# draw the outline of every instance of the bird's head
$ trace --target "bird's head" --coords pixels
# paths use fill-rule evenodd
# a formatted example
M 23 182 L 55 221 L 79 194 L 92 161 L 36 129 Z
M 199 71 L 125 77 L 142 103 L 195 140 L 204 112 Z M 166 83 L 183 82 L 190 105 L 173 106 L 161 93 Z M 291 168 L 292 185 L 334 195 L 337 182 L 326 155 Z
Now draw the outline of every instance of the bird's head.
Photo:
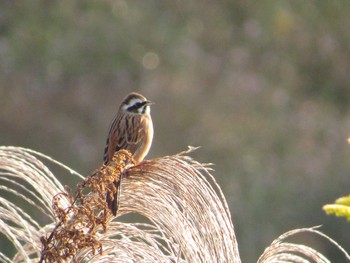
M 150 114 L 150 105 L 154 104 L 154 103 L 148 100 L 142 95 L 138 93 L 134 92 L 132 92 L 125 97 L 120 107 L 120 109 L 128 113 L 141 114 Z

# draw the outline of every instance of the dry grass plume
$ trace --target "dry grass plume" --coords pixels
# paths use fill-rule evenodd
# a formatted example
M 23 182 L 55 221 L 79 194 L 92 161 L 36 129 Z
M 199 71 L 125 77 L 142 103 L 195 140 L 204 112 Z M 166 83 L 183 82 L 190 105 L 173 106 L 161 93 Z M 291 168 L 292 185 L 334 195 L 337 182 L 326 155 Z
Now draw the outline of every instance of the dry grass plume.
M 137 166 L 125 165 L 131 161 L 131 155 L 126 151 L 117 152 L 110 163 L 101 167 L 91 175 L 85 178 L 78 173 L 47 156 L 29 149 L 14 147 L 0 147 L 0 231 L 14 247 L 15 255 L 10 256 L 0 249 L 0 261 L 5 262 L 226 262 L 240 262 L 239 252 L 231 217 L 226 201 L 218 185 L 212 176 L 208 165 L 198 163 L 187 155 L 191 150 L 175 155 L 144 161 Z M 257 262 L 329 262 L 323 255 L 307 246 L 285 242 L 284 239 L 300 232 L 311 232 L 325 237 L 342 251 L 349 262 L 350 256 L 334 241 L 312 227 L 288 232 L 275 240 L 265 251 Z M 67 176 L 77 177 L 81 182 L 76 187 L 75 192 L 61 185 L 49 169 L 44 165 L 43 161 L 57 164 Z M 105 199 L 107 190 L 113 194 L 115 190 L 113 180 L 121 180 L 120 207 L 116 218 L 109 212 Z M 122 215 L 136 213 L 148 219 L 150 223 L 124 223 L 119 220 Z M 47 224 L 38 222 L 33 215 L 46 218 Z

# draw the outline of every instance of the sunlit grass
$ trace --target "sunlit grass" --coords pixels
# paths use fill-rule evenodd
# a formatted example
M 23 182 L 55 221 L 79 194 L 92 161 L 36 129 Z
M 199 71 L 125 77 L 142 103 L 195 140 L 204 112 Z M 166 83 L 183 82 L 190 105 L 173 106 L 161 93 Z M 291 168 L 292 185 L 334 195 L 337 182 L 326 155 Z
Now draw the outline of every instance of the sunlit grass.
M 225 198 L 212 175 L 208 165 L 198 163 L 187 155 L 191 150 L 175 155 L 145 161 L 136 166 L 124 166 L 130 159 L 129 153 L 125 151 L 117 152 L 109 164 L 101 167 L 85 179 L 76 172 L 48 157 L 32 150 L 15 147 L 0 147 L 1 190 L 5 193 L 10 193 L 16 196 L 17 200 L 7 199 L 0 195 L 0 230 L 15 247 L 16 253 L 13 257 L 0 250 L 0 260 L 4 262 L 62 262 L 66 261 L 85 262 L 167 262 L 241 262 L 239 255 L 237 242 L 231 217 Z M 279 236 L 263 253 L 257 262 L 329 262 L 322 254 L 307 246 L 285 242 L 286 238 L 301 232 L 311 232 L 324 237 L 336 246 L 350 260 L 349 256 L 337 243 L 314 228 L 306 228 L 291 231 Z M 59 165 L 69 176 L 78 177 L 81 181 L 74 191 L 61 185 L 47 167 L 38 158 Z M 120 208 L 116 217 L 112 217 L 105 202 L 105 191 L 114 191 L 112 181 L 122 179 Z M 150 223 L 123 223 L 118 221 L 119 217 L 131 213 L 139 214 L 149 219 Z M 36 221 L 32 215 L 33 209 L 49 220 L 50 224 L 43 224 Z M 20 187 L 25 182 L 29 187 Z

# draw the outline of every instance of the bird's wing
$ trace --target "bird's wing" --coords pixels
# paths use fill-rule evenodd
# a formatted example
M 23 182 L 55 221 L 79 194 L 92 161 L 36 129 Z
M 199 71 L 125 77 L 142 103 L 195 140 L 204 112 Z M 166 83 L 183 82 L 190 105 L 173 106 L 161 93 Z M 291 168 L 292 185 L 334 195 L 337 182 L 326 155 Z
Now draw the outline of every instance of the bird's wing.
M 112 158 L 115 152 L 124 149 L 130 151 L 132 155 L 137 151 L 141 144 L 145 135 L 145 131 L 142 124 L 143 119 L 142 116 L 137 115 L 133 115 L 127 118 L 126 119 L 124 114 L 123 116 L 117 116 L 113 123 L 112 123 L 106 145 L 104 160 L 105 165 Z

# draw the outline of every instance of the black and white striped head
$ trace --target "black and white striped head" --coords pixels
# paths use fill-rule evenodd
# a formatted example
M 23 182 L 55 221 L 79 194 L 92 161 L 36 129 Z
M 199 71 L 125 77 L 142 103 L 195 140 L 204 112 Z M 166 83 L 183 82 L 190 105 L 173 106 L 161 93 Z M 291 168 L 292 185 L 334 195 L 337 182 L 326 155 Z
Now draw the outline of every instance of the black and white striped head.
M 150 101 L 149 101 L 142 95 L 138 93 L 134 92 L 132 92 L 125 97 L 120 107 L 121 110 L 128 113 L 139 114 L 150 114 L 150 106 L 154 103 Z

